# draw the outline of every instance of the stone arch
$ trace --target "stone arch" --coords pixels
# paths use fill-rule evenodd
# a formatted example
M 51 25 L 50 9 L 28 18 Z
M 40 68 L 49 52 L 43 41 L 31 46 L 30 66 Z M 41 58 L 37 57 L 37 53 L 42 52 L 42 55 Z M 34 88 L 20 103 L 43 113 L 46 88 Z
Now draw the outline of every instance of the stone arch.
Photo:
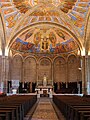
M 37 64 L 37 60 L 36 57 L 32 54 L 33 55 L 29 55 L 24 58 L 24 61 L 29 58 L 31 58 L 35 59 L 35 60 Z
M 12 52 L 10 53 L 12 56 L 12 60 L 15 56 L 20 56 L 22 59 L 23 61 L 23 56 L 21 54 L 17 53 L 14 55 L 12 55 Z
M 64 58 L 60 56 L 61 57 L 57 57 L 54 61 L 54 67 L 53 65 L 54 73 L 54 82 L 66 82 L 66 76 L 67 78 L 66 73 L 66 62 Z
M 39 64 L 41 60 L 45 58 L 48 59 L 52 64 L 52 59 L 51 58 L 47 56 L 42 56 L 44 57 L 40 57 L 38 60 Z

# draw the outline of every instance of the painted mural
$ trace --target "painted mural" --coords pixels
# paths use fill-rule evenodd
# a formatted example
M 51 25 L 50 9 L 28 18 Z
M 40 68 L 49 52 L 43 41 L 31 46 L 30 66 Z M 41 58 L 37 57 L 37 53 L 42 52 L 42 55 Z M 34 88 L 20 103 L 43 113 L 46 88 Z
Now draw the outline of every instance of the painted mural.
M 85 21 L 88 11 L 90 4 L 90 0 L 0 0 L 0 7 L 2 11 L 4 18 L 6 26 L 7 32 L 8 30 L 7 34 L 9 35 L 11 31 L 14 27 L 18 21 L 20 17 L 24 14 L 30 9 L 39 4 L 40 2 L 45 3 L 44 5 L 48 6 L 50 5 L 46 3 L 49 3 L 54 5 L 43 9 L 43 5 L 39 8 L 43 10 L 44 11 L 40 11 L 38 10 L 32 13 L 31 15 L 35 17 L 39 16 L 41 17 L 38 20 L 41 21 L 45 20 L 50 21 L 56 21 L 54 22 L 60 21 L 58 12 L 53 11 L 55 7 L 56 8 L 57 6 L 57 9 L 62 11 L 67 14 L 70 19 L 75 26 L 78 31 L 78 32 L 82 38 L 84 35 L 85 25 Z M 30 20 L 28 20 L 27 19 L 28 23 L 25 23 L 25 25 L 29 23 L 31 24 L 32 22 L 37 20 L 36 17 L 35 19 L 32 19 L 30 23 Z M 43 18 L 46 16 L 48 16 L 45 19 Z M 51 9 L 51 13 L 50 11 L 49 9 Z M 69 29 L 71 29 L 70 26 Z M 24 28 L 24 23 L 23 26 Z M 65 25 L 68 26 L 70 25 Z M 43 15 L 44 17 L 42 17 Z M 58 19 L 57 17 L 58 15 Z M 63 21 L 63 18 L 62 19 Z
M 17 8 L 21 10 L 21 12 L 26 12 L 29 8 L 30 6 L 34 6 L 40 3 L 47 3 L 45 2 L 50 3 L 51 3 L 56 6 L 61 6 L 60 9 L 65 12 L 67 13 L 69 9 L 73 9 L 71 8 L 76 4 L 74 3 L 78 0 L 46 0 L 48 1 L 44 0 L 18 0 L 20 1 L 16 0 L 13 0 L 15 5 L 16 5 Z M 22 10 L 21 8 L 22 5 Z
M 18 20 L 21 15 L 21 13 L 19 11 L 14 5 L 11 1 L 12 0 L 0 0 L 0 5 L 4 18 L 5 23 L 6 25 L 6 29 L 9 30 L 5 32 L 7 32 L 7 36 L 8 34 L 12 29 Z
M 83 37 L 84 33 L 85 25 L 85 19 L 87 15 L 88 10 L 90 5 L 90 0 L 78 0 L 75 5 L 74 7 L 73 5 L 72 11 L 69 12 L 68 15 L 73 23 L 76 27 L 80 35 Z
M 57 7 L 58 5 L 59 7 L 62 11 L 66 13 L 71 9 L 72 9 L 72 7 L 76 4 L 74 3 L 78 0 L 18 0 L 20 1 L 16 0 L 13 0 L 14 3 L 19 10 L 24 13 L 28 11 L 29 8 L 30 10 L 30 5 L 32 7 L 40 3 L 51 3 Z
M 49 53 L 47 54 L 51 53 L 56 54 L 61 53 L 65 53 L 70 52 L 74 50 L 78 49 L 78 46 L 74 40 L 73 37 L 72 37 L 67 33 L 64 31 L 57 28 L 51 27 L 53 28 L 46 28 L 48 27 L 42 28 L 36 28 L 38 27 L 34 28 L 25 32 L 16 38 L 12 45 L 11 44 L 11 49 L 14 50 L 21 52 L 39 53 Z

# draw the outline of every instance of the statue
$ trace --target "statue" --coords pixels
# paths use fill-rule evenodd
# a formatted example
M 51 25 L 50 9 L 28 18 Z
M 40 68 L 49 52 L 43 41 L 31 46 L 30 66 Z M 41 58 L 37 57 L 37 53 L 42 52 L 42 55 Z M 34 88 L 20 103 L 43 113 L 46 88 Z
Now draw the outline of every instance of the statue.
M 46 86 L 47 84 L 46 75 L 44 75 L 43 82 L 43 86 Z

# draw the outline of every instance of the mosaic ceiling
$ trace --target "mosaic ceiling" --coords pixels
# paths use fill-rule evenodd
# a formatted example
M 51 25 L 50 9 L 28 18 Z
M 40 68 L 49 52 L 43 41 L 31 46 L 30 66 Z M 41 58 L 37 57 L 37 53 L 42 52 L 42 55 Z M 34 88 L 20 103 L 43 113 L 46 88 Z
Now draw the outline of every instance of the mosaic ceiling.
M 52 27 L 46 26 L 48 27 L 40 27 L 42 28 L 36 27 L 26 31 L 17 37 L 13 43 L 11 47 L 12 50 L 15 50 L 20 52 L 24 52 L 28 53 L 26 52 L 35 53 L 46 53 L 50 54 L 50 53 L 54 54 L 63 53 L 70 52 L 75 50 L 78 49 L 78 46 L 74 40 L 74 38 L 64 31 L 54 27 L 50 28 Z

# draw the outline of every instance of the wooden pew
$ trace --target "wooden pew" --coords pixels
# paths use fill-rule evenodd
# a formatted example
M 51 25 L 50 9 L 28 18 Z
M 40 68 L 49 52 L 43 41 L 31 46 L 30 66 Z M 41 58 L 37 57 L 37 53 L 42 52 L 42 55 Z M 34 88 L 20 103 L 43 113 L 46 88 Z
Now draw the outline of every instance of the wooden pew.
M 1 120 L 13 120 L 14 117 L 13 116 L 12 110 L 6 109 L 0 109 L 0 116 Z
M 58 107 L 64 115 L 66 118 L 66 120 L 86 120 L 90 118 L 90 98 L 88 99 L 82 97 L 76 96 L 53 96 L 53 100 Z
M 3 120 L 2 118 L 5 118 L 5 120 L 7 119 L 8 120 L 15 120 L 13 119 L 18 120 L 23 120 L 24 117 L 34 104 L 36 102 L 37 98 L 37 96 L 36 95 L 28 96 L 30 95 L 26 96 L 28 95 L 23 96 L 25 95 L 21 95 L 19 96 L 11 96 L 3 98 L 0 98 L 0 116 L 1 114 L 0 118 Z M 2 111 L 4 111 L 3 113 L 2 115 Z
M 11 105 L 0 105 L 0 109 L 2 109 L 9 108 L 14 109 L 14 114 L 15 120 L 20 120 L 19 113 L 20 113 L 19 106 Z

